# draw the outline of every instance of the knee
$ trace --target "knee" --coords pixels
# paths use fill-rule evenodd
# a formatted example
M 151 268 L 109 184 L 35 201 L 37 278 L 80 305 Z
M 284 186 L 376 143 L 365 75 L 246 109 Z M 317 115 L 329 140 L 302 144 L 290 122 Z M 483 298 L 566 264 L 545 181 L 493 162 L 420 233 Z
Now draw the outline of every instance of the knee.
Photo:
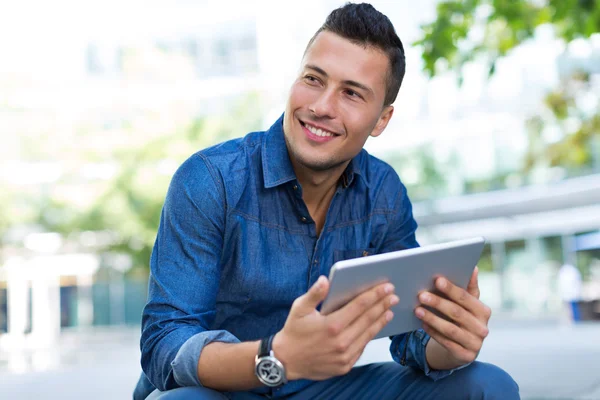
M 469 395 L 464 398 L 491 399 L 520 399 L 518 384 L 514 380 L 509 374 L 502 369 L 494 365 L 480 362 L 474 362 L 473 364 L 456 373 L 460 373 L 465 381 L 463 386 Z

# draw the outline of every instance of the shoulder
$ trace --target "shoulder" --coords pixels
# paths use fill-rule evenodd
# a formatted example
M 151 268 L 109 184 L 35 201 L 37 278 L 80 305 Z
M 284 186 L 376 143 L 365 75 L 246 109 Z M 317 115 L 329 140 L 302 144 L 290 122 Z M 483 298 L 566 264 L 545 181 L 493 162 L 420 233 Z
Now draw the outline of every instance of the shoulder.
M 195 156 L 200 158 L 215 168 L 221 170 L 226 170 L 228 166 L 245 161 L 248 156 L 260 150 L 265 132 L 260 131 L 258 132 L 252 132 L 243 137 L 238 138 L 226 141 L 207 148 L 196 153 Z
M 264 131 L 250 132 L 246 136 L 233 139 L 211 146 L 196 153 L 196 155 L 211 161 L 211 162 L 219 164 L 219 161 L 225 159 L 229 160 L 230 159 L 239 157 L 241 155 L 245 155 L 249 151 L 260 148 L 265 133 Z
M 183 162 L 174 175 L 169 190 L 170 197 L 177 196 L 187 197 L 200 204 L 206 200 L 227 204 L 235 200 L 248 184 L 255 184 L 260 170 L 260 156 L 264 132 L 253 132 L 243 137 L 226 141 L 196 152 Z
M 193 154 L 179 167 L 174 176 L 174 180 L 184 180 L 188 182 L 202 181 L 208 175 L 217 183 L 221 182 L 223 176 L 227 176 L 230 171 L 248 164 L 248 158 L 254 152 L 260 149 L 262 137 L 265 132 L 253 132 L 243 137 L 230 140 L 208 147 Z

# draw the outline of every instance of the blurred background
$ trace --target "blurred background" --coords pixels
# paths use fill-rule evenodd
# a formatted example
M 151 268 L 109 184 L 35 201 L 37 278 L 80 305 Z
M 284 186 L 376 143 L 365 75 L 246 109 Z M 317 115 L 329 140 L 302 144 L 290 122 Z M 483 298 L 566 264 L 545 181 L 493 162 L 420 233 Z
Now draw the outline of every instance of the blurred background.
M 345 2 L 336 0 L 270 1 L 266 0 L 80 1 L 34 1 L 0 2 L 0 393 L 19 398 L 129 398 L 140 370 L 138 342 L 141 311 L 146 299 L 148 263 L 168 183 L 178 165 L 198 149 L 269 126 L 281 114 L 307 42 L 331 10 Z M 407 73 L 395 106 L 395 115 L 383 136 L 368 140 L 366 150 L 392 164 L 410 191 L 422 245 L 483 234 L 489 240 L 479 264 L 482 299 L 494 309 L 493 330 L 480 356 L 509 370 L 521 386 L 524 398 L 600 398 L 600 307 L 600 0 L 548 0 L 382 1 L 371 2 L 391 19 L 406 48 Z M 362 362 L 388 358 L 386 344 L 372 344 Z

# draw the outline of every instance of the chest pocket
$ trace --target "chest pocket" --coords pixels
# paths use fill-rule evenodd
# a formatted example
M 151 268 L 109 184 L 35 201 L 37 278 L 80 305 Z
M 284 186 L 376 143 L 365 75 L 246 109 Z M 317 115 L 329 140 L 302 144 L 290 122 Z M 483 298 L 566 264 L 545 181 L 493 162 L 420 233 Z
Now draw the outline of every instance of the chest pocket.
M 376 248 L 361 248 L 363 249 L 341 250 L 334 250 L 334 263 L 339 261 L 352 259 L 362 257 L 364 257 L 376 254 Z

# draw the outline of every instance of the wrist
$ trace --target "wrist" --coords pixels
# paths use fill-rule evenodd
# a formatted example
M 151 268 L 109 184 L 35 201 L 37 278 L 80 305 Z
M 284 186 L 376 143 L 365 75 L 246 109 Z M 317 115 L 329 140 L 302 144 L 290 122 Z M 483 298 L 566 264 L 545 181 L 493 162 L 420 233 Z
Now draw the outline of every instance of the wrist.
M 456 368 L 462 365 L 449 351 L 438 342 L 432 338 L 428 342 L 425 350 L 425 356 L 426 362 L 431 370 L 447 370 Z
M 286 349 L 289 349 L 282 331 L 279 331 L 274 337 L 272 343 L 272 349 L 274 354 L 280 362 L 284 365 L 286 373 L 286 377 L 288 381 L 294 380 L 301 379 L 301 375 L 296 371 L 292 362 Z

